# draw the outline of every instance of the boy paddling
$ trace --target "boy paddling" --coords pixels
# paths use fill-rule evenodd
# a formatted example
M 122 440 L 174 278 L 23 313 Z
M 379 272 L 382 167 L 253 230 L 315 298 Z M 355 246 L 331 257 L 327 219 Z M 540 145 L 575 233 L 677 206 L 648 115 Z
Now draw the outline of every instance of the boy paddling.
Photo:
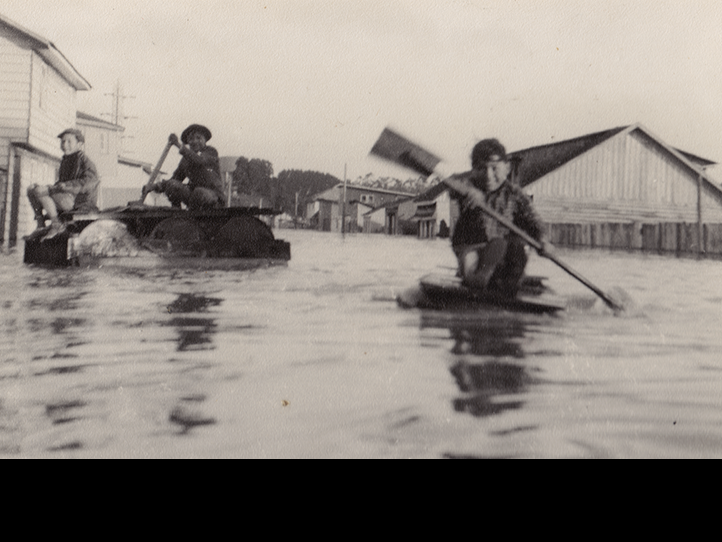
M 44 238 L 51 239 L 62 233 L 66 229 L 59 217 L 59 213 L 74 211 L 82 213 L 97 212 L 97 199 L 99 180 L 96 167 L 83 151 L 82 146 L 85 141 L 83 133 L 76 129 L 67 129 L 58 136 L 61 141 L 61 148 L 64 154 L 60 167 L 58 181 L 52 186 L 30 185 L 27 193 L 37 221 L 37 233 L 43 230 L 46 226 L 46 216 L 51 222 L 50 228 Z
M 506 296 L 516 296 L 528 260 L 523 240 L 481 210 L 479 206 L 485 206 L 505 218 L 542 244 L 544 252 L 549 253 L 552 246 L 545 242 L 542 222 L 536 213 L 529 198 L 510 181 L 511 165 L 508 160 L 504 146 L 497 139 L 487 139 L 478 143 L 472 153 L 472 169 L 470 173 L 454 176 L 444 182 L 452 188 L 452 196 L 459 201 L 462 211 L 452 238 L 452 246 L 459 261 L 459 272 L 467 286 Z
M 169 142 L 179 148 L 179 152 L 183 157 L 179 165 L 170 180 L 164 181 L 149 188 L 144 188 L 144 196 L 150 191 L 160 192 L 165 194 L 173 206 L 180 208 L 183 203 L 190 210 L 221 208 L 225 206 L 225 195 L 220 173 L 220 162 L 217 150 L 206 143 L 213 137 L 209 129 L 201 125 L 195 124 L 188 127 L 182 134 L 180 141 L 175 133 L 170 136 Z

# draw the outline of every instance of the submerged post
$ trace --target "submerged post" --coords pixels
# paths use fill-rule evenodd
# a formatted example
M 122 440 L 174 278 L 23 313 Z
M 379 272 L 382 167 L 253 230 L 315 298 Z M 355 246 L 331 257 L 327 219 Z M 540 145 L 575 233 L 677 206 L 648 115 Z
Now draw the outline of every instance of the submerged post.
M 706 169 L 702 166 L 698 179 L 698 191 L 697 206 L 698 222 L 697 226 L 698 232 L 698 236 L 697 251 L 698 255 L 702 255 L 705 252 L 703 210 L 703 176 Z

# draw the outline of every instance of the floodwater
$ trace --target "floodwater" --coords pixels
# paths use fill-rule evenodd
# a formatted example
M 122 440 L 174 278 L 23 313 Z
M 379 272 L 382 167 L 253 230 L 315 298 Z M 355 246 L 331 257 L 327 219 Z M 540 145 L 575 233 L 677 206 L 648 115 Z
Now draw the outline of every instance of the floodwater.
M 393 298 L 424 274 L 455 265 L 447 242 L 373 236 L 351 236 L 280 230 L 275 235 L 292 243 L 293 260 L 285 267 L 239 272 L 152 268 L 44 270 L 23 266 L 20 253 L 0 254 L 0 458 L 214 458 L 581 458 L 722 457 L 722 262 L 618 253 L 559 251 L 562 258 L 604 289 L 621 288 L 636 302 L 622 316 L 615 316 L 586 289 L 548 261 L 532 256 L 528 272 L 548 276 L 550 285 L 570 301 L 570 309 L 558 317 L 503 313 L 445 313 L 398 309 Z

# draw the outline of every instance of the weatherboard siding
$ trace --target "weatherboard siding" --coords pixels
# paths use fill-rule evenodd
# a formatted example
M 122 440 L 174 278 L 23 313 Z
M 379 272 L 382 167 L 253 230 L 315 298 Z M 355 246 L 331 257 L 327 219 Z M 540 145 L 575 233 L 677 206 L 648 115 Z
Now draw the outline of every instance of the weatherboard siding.
M 27 142 L 30 104 L 31 58 L 32 52 L 17 45 L 12 41 L 0 33 L 0 88 L 0 169 L 7 169 L 9 158 L 9 142 Z
M 675 222 L 697 222 L 698 174 L 684 165 L 661 146 L 638 130 L 616 136 L 585 153 L 526 187 L 525 191 L 533 196 L 536 208 L 546 223 Z M 703 198 L 703 217 L 705 222 L 722 222 L 722 197 L 705 183 Z
M 7 215 L 9 219 L 6 230 L 6 237 L 12 246 L 20 239 L 33 231 L 36 225 L 33 211 L 27 200 L 27 190 L 31 184 L 46 185 L 53 184 L 56 179 L 60 161 L 47 157 L 41 156 L 33 152 L 24 149 L 16 148 L 15 153 L 16 168 L 19 176 L 14 177 L 11 184 L 12 188 L 8 195 Z
M 37 54 L 33 52 L 29 137 L 28 141 L 30 145 L 53 156 L 62 157 L 57 136 L 64 129 L 76 126 L 76 91 L 55 69 L 50 66 Z

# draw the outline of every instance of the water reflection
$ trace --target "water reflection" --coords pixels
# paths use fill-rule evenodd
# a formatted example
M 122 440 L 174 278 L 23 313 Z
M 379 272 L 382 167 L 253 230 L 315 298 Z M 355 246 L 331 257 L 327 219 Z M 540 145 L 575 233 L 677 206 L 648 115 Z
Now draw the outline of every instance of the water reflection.
M 528 331 L 524 319 L 503 313 L 442 315 L 430 313 L 422 315 L 422 329 L 441 329 L 448 330 L 453 341 L 452 353 L 459 357 L 449 369 L 462 395 L 452 401 L 454 411 L 478 417 L 489 417 L 520 408 L 525 404 L 522 397 L 536 381 L 525 362 L 527 356 L 524 347 Z
M 178 339 L 177 351 L 182 352 L 192 351 L 211 350 L 215 349 L 213 342 L 213 336 L 216 332 L 217 326 L 215 319 L 210 317 L 196 316 L 200 313 L 205 313 L 212 307 L 220 306 L 224 300 L 205 296 L 190 294 L 182 294 L 166 308 L 169 314 L 191 314 L 195 316 L 180 316 L 172 318 L 166 325 L 176 328 Z

